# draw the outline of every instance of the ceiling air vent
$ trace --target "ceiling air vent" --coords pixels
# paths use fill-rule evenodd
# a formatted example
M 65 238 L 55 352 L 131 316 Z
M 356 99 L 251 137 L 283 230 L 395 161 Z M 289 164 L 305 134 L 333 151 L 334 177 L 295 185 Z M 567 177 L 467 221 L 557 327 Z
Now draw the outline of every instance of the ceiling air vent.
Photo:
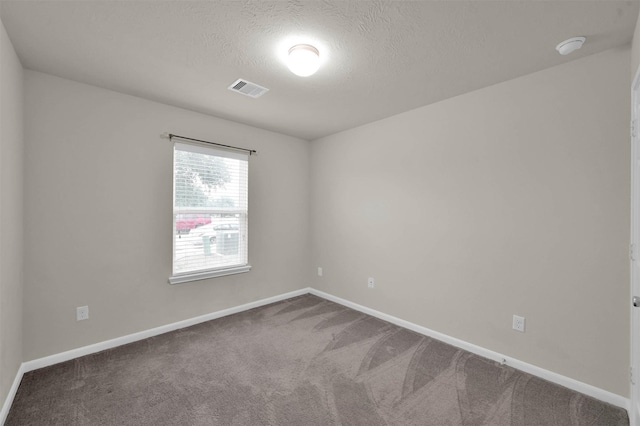
M 238 79 L 238 80 L 231 84 L 228 89 L 242 94 L 253 98 L 257 98 L 266 93 L 269 89 L 247 81 L 242 79 Z

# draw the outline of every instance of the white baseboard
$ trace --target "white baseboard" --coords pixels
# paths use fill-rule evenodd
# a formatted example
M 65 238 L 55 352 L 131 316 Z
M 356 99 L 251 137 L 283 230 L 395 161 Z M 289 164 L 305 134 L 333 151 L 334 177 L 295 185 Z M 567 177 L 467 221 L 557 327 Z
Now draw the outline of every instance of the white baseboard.
M 323 298 L 375 317 L 402 327 L 433 338 L 478 355 L 510 366 L 514 368 L 600 400 L 622 408 L 629 411 L 631 401 L 627 398 L 582 382 L 542 368 L 470 343 L 398 318 L 332 295 L 315 289 L 310 288 L 310 293 Z
M 215 319 L 241 312 L 275 302 L 309 293 L 309 288 L 302 289 L 263 299 L 204 315 L 154 328 L 86 346 L 30 361 L 23 363 L 24 368 L 24 372 L 27 372 L 98 352 L 141 340 Z
M 25 364 L 23 362 L 17 371 L 16 376 L 14 380 L 7 396 L 0 412 L 0 425 L 4 425 L 8 415 L 11 406 L 14 399 L 23 376 L 25 372 L 24 368 Z
M 24 373 L 34 370 L 144 339 L 251 309 L 279 301 L 309 293 L 392 323 L 452 345 L 500 363 L 504 363 L 512 367 L 581 393 L 622 408 L 628 411 L 630 406 L 630 399 L 536 366 L 498 353 L 493 351 L 398 318 L 312 288 L 304 288 L 298 290 L 200 316 L 94 344 L 22 363 L 0 413 L 0 426 L 4 423 Z

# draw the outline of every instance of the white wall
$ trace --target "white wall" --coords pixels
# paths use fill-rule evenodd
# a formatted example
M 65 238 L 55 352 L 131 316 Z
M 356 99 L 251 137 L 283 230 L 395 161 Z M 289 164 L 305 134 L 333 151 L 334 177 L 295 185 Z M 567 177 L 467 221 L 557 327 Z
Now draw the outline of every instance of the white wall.
M 0 244 L 0 405 L 4 402 L 22 360 L 22 335 L 23 239 L 22 233 L 23 213 L 23 69 L 3 25 L 0 20 Z
M 640 65 L 640 13 L 637 21 L 633 36 L 632 44 L 631 59 L 631 65 L 632 79 L 634 78 L 637 70 Z
M 309 232 L 309 142 L 32 71 L 25 74 L 25 141 L 26 145 L 25 198 L 25 316 L 24 357 L 25 361 L 204 314 L 308 286 Z M 163 131 L 256 149 L 260 152 L 250 160 L 249 260 L 253 268 L 249 273 L 177 285 L 168 285 L 172 259 L 172 144 L 159 136 Z M 75 322 L 75 307 L 89 305 L 89 321 Z
M 312 266 L 324 267 L 324 277 L 313 277 L 315 288 L 627 397 L 628 393 L 629 339 L 628 278 L 629 195 L 629 82 L 630 52 L 629 48 L 611 50 L 330 136 L 312 142 Z M 523 334 L 510 330 L 513 313 L 527 317 L 527 331 Z M 368 276 L 376 278 L 376 289 L 367 290 Z

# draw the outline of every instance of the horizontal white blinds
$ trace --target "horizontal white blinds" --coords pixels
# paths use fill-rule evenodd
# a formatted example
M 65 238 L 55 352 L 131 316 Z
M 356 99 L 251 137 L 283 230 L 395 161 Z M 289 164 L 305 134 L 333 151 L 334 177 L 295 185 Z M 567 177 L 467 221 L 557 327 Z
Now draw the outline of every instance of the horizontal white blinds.
M 221 148 L 210 146 L 205 146 L 200 144 L 184 142 L 174 142 L 174 148 L 179 150 L 208 155 L 214 155 L 220 157 L 242 160 L 248 161 L 249 157 L 249 153 L 229 149 Z
M 174 237 L 173 276 L 229 269 L 248 264 L 248 154 L 185 143 L 174 143 L 174 196 L 173 219 Z

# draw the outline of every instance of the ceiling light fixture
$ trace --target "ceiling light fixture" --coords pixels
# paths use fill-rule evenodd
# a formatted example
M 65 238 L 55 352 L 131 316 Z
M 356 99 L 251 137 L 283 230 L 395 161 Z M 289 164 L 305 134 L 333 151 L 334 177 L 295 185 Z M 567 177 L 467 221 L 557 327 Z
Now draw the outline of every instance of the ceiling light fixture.
M 585 41 L 585 37 L 573 37 L 562 42 L 556 46 L 556 50 L 562 55 L 567 55 L 578 49 L 580 49 Z
M 295 74 L 302 77 L 306 77 L 312 75 L 318 70 L 320 63 L 319 51 L 313 46 L 306 44 L 299 44 L 290 48 L 288 52 L 287 64 L 290 70 Z

